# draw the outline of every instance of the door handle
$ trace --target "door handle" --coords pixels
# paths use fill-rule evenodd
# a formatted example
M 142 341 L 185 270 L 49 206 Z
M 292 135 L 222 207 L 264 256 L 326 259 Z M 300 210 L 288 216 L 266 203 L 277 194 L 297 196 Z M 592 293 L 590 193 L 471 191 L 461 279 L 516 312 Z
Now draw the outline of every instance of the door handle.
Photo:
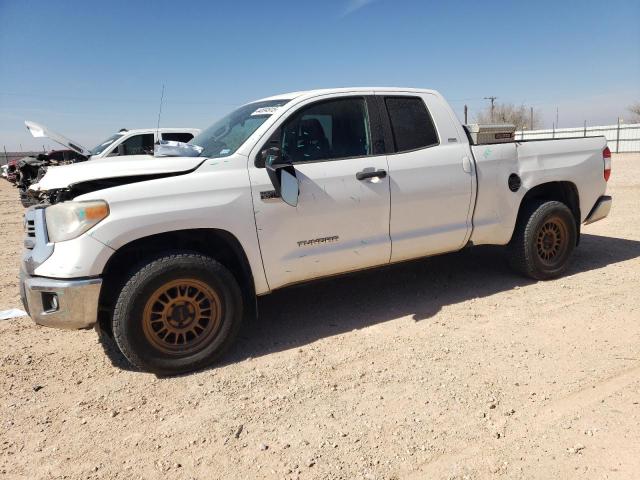
M 382 170 L 372 171 L 361 171 L 356 173 L 356 178 L 359 180 L 363 180 L 376 177 L 379 178 L 385 178 L 387 174 L 386 170 L 380 169 Z

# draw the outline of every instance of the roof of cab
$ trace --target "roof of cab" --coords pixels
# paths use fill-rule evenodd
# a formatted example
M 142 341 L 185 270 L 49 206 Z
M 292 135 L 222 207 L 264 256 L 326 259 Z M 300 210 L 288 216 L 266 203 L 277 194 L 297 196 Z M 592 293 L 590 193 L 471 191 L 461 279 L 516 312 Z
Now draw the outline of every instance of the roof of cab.
M 159 128 L 133 129 L 123 129 L 122 131 L 116 132 L 123 135 L 145 133 L 152 133 L 157 131 L 170 133 L 177 132 L 195 132 L 201 130 L 197 128 L 183 127 L 185 128 L 177 127 L 161 127 Z
M 427 89 L 400 87 L 343 87 L 341 88 L 313 89 L 313 90 L 300 91 L 285 93 L 263 98 L 256 101 L 283 100 L 292 100 L 299 97 L 312 97 L 336 93 L 365 92 L 374 92 L 379 91 L 403 93 L 426 93 L 439 95 L 438 91 Z

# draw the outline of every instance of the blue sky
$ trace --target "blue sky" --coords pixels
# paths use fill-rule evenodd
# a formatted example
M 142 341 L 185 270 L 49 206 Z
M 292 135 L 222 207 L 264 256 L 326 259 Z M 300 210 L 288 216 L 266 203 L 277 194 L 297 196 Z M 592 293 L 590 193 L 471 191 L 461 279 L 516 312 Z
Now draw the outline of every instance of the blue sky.
M 542 113 L 545 125 L 550 127 L 559 108 L 559 126 L 614 123 L 619 115 L 631 118 L 625 107 L 640 99 L 640 1 L 580 1 L 414 1 L 410 0 L 242 1 L 60 1 L 0 0 L 0 146 L 12 150 L 42 147 L 43 141 L 31 138 L 23 124 L 24 119 L 40 122 L 90 147 L 120 128 L 142 128 L 156 125 L 162 83 L 166 85 L 162 125 L 205 127 L 235 106 L 260 97 L 293 90 L 338 86 L 411 86 L 438 89 L 448 98 L 461 118 L 465 102 L 472 114 L 487 105 L 483 97 L 494 95 L 503 101 L 532 105 Z

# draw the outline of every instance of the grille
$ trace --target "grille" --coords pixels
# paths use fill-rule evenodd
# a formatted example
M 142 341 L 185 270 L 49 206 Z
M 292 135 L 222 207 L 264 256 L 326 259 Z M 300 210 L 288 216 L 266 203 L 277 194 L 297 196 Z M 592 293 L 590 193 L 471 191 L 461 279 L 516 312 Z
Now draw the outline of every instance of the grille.
M 24 228 L 25 232 L 24 245 L 27 250 L 33 250 L 35 246 L 36 242 L 36 217 L 34 209 L 28 209 L 25 213 Z
M 35 221 L 33 220 L 27 220 L 25 223 L 25 229 L 27 237 L 31 237 L 35 238 Z
M 23 262 L 23 267 L 26 272 L 32 275 L 37 267 L 40 265 L 53 253 L 54 245 L 49 242 L 46 231 L 45 210 L 44 208 L 32 206 L 27 209 L 25 213 L 24 224 L 24 249 L 22 258 Z

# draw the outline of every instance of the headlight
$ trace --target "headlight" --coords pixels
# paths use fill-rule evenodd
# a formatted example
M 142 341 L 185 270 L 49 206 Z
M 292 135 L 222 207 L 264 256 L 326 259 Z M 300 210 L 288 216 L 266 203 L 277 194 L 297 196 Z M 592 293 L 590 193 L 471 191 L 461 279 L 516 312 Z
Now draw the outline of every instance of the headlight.
M 46 208 L 45 212 L 48 235 L 51 242 L 57 243 L 75 238 L 79 236 L 94 226 L 109 215 L 109 209 L 108 204 L 104 201 L 71 202 L 66 202 L 54 205 Z

